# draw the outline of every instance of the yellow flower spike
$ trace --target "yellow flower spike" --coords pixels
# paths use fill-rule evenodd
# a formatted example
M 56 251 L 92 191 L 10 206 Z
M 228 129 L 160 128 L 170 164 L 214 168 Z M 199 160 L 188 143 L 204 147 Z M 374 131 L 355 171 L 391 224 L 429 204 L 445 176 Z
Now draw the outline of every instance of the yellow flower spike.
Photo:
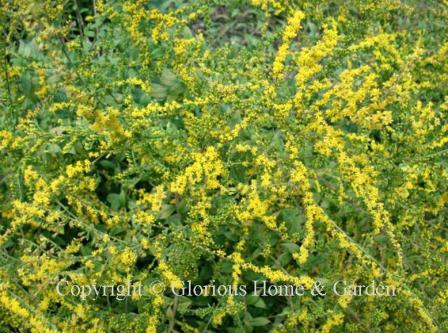
M 282 42 L 281 46 L 280 46 L 273 64 L 273 74 L 275 78 L 280 79 L 283 74 L 284 63 L 288 54 L 289 46 L 293 38 L 295 38 L 300 28 L 300 24 L 305 16 L 303 12 L 298 10 L 293 13 L 293 15 L 288 19 L 286 27 L 283 32 L 282 38 Z

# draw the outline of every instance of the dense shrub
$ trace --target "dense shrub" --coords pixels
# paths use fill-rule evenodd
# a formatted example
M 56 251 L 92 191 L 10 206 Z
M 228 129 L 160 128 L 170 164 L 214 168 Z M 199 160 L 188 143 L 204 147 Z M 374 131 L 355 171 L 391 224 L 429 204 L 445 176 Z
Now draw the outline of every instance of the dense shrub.
M 0 323 L 4 332 L 448 332 L 447 204 L 448 200 L 448 7 L 446 1 L 275 1 L 271 0 L 233 1 L 55 1 L 3 0 L 1 5 L 0 166 Z M 399 288 L 396 297 L 348 297 L 324 296 L 283 297 L 239 296 L 175 296 L 170 290 L 189 280 L 198 285 L 217 284 L 237 286 L 265 279 L 275 284 L 302 284 L 309 290 L 316 281 L 325 285 L 341 280 L 356 284 L 375 281 Z M 93 299 L 58 295 L 55 285 L 63 279 L 78 285 L 116 285 L 129 283 L 142 287 L 147 295 L 118 300 L 113 297 Z M 152 287 L 157 280 L 166 291 L 158 295 Z

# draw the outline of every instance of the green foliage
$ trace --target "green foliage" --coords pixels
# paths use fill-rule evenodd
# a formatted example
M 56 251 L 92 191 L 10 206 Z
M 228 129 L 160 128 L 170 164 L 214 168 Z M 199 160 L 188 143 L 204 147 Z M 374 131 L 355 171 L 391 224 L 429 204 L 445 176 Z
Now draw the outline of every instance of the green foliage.
M 46 1 L 3 0 L 0 7 L 1 44 L 0 127 L 0 332 L 444 332 L 448 331 L 448 245 L 447 240 L 448 194 L 448 9 L 446 1 L 273 1 L 269 0 L 159 1 Z M 372 280 L 399 288 L 397 297 L 345 297 L 310 295 L 313 284 L 322 283 L 328 290 L 339 279 L 351 284 L 369 284 Z M 82 299 L 79 295 L 57 293 L 56 286 L 61 280 L 73 285 L 143 286 L 144 294 L 120 300 L 112 296 Z M 247 286 L 247 294 L 234 296 L 177 296 L 173 293 L 189 281 L 196 285 Z M 257 296 L 250 286 L 265 279 L 272 285 L 305 285 L 306 295 L 298 297 Z

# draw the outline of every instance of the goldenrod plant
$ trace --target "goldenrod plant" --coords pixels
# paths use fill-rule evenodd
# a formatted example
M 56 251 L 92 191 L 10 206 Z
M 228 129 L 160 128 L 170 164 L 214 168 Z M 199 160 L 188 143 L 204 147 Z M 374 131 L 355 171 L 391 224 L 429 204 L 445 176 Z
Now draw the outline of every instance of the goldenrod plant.
M 230 332 L 375 333 L 384 332 L 448 332 L 448 2 L 444 0 L 325 0 L 321 1 L 233 0 L 1 0 L 0 156 L 0 332 L 99 332 Z M 270 294 L 256 292 L 261 285 L 270 287 Z M 295 287 L 295 295 L 285 295 L 288 286 Z

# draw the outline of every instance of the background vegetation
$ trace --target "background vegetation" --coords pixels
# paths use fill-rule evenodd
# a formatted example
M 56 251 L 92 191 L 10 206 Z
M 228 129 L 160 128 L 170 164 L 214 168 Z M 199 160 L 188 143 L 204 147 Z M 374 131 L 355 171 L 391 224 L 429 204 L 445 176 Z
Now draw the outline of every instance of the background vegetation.
M 448 200 L 448 5 L 447 1 L 349 0 L 322 1 L 252 0 L 205 1 L 1 0 L 0 163 L 0 332 L 439 332 L 448 332 L 448 244 L 447 240 Z M 64 278 L 74 284 L 118 285 L 130 280 L 150 293 L 150 284 L 159 279 L 167 287 L 179 287 L 182 280 L 192 280 L 196 284 L 249 284 L 254 280 L 267 279 L 274 283 L 330 284 L 338 279 L 364 285 L 373 280 L 400 288 L 397 297 L 255 297 L 176 297 L 167 291 L 164 295 L 134 296 L 123 301 L 101 297 L 95 300 L 56 294 L 55 283 Z

